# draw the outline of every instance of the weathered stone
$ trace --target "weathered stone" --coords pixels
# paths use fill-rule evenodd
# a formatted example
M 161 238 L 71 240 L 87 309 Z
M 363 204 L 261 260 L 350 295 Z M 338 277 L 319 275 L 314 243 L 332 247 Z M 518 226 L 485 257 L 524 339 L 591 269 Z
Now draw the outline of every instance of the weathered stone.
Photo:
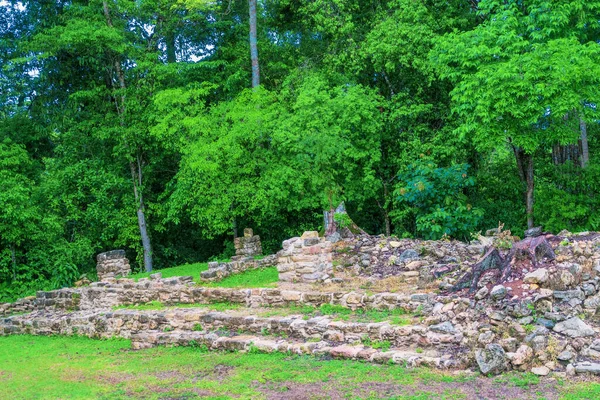
M 584 302 L 584 307 L 596 310 L 597 309 L 600 307 L 600 295 L 598 295 L 591 297 L 587 298 Z
M 583 301 L 585 298 L 585 294 L 579 289 L 574 289 L 576 290 L 558 291 L 554 291 L 553 294 L 554 298 L 563 301 L 567 302 L 573 299 L 577 299 Z
M 595 334 L 595 331 L 578 317 L 574 317 L 559 323 L 552 329 L 556 332 L 564 334 L 569 337 L 574 338 L 592 336 Z
M 489 331 L 485 331 L 480 334 L 478 338 L 478 343 L 479 343 L 484 346 L 493 342 L 495 338 L 495 336 L 493 332 Z
M 475 295 L 475 299 L 480 300 L 484 299 L 489 293 L 489 291 L 487 287 L 485 286 L 480 289 L 479 289 Z
M 418 302 L 422 303 L 426 302 L 429 298 L 428 294 L 424 293 L 418 293 L 411 295 L 410 300 L 414 302 Z
M 405 261 L 413 259 L 417 259 L 419 258 L 419 254 L 414 250 L 412 249 L 408 249 L 401 253 L 400 257 L 399 255 L 399 260 L 401 261 Z
M 457 332 L 453 324 L 448 321 L 435 325 L 430 326 L 429 329 L 434 332 L 449 334 L 454 334 Z
M 550 369 L 549 368 L 545 366 L 540 366 L 542 367 L 535 367 L 531 369 L 531 372 L 536 375 L 541 376 L 546 376 L 550 373 Z
M 422 266 L 422 262 L 420 261 L 411 261 L 404 267 L 410 271 L 413 271 L 418 269 Z
M 548 329 L 553 329 L 555 325 L 555 322 L 551 320 L 544 318 L 538 318 L 536 321 L 536 323 L 543 326 Z
M 526 275 L 525 276 L 523 280 L 524 283 L 533 284 L 542 284 L 546 282 L 548 280 L 549 276 L 548 270 L 545 268 L 540 268 L 531 272 Z
M 514 354 L 511 360 L 511 364 L 518 366 L 526 364 L 530 362 L 533 357 L 534 353 L 532 348 L 526 345 L 521 345 Z
M 306 231 L 302 234 L 301 239 L 318 238 L 319 238 L 319 233 L 316 231 Z
M 596 374 L 596 375 L 600 374 L 600 363 L 582 362 L 574 365 L 574 369 L 576 373 L 580 374 L 581 373 L 587 373 Z
M 485 349 L 475 349 L 475 358 L 482 374 L 486 375 L 491 374 L 495 375 L 504 371 L 507 366 L 507 359 L 506 354 L 501 346 L 497 344 L 488 344 Z
M 497 300 L 501 300 L 506 296 L 507 292 L 507 289 L 502 285 L 495 285 L 490 292 L 490 297 L 494 300 L 499 301 Z
M 125 255 L 125 250 L 114 250 L 108 252 L 97 254 L 97 273 L 99 281 L 104 281 L 112 279 L 118 276 L 126 276 L 130 274 L 131 270 L 129 262 Z
M 569 361 L 573 359 L 574 358 L 574 354 L 570 351 L 565 350 L 559 354 L 558 353 L 557 359 L 560 361 Z
M 528 229 L 524 232 L 524 236 L 527 237 L 537 237 L 541 235 L 542 233 L 542 228 L 540 227 L 536 227 Z

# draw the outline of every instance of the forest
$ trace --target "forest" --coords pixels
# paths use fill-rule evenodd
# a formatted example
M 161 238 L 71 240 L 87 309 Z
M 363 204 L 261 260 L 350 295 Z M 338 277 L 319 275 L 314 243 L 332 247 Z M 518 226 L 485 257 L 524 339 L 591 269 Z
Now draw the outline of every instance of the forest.
M 598 105 L 600 94 L 600 1 L 587 0 L 61 0 L 1 0 L 0 11 L 0 301 L 72 284 L 84 274 L 93 277 L 97 252 L 124 248 L 136 271 L 158 269 L 191 262 L 227 258 L 233 254 L 232 238 L 248 226 L 261 236 L 266 253 L 277 251 L 283 240 L 309 230 L 323 230 L 323 212 L 344 201 L 352 220 L 368 233 L 420 238 L 470 240 L 474 233 L 502 225 L 517 235 L 535 225 L 549 232 L 600 230 L 600 197 L 595 195 L 600 181 Z

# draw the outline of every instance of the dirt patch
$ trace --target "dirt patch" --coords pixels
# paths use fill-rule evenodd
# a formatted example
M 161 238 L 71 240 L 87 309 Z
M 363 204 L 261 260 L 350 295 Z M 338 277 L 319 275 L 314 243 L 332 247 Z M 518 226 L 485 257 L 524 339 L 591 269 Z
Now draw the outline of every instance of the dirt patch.
M 190 393 L 186 393 L 179 395 L 172 395 L 165 397 L 159 397 L 159 400 L 186 400 L 205 397 L 215 397 L 217 394 L 211 391 L 202 389 L 195 388 L 190 390 Z M 218 395 L 223 395 L 222 393 Z
M 173 370 L 169 371 L 161 371 L 154 374 L 155 377 L 161 380 L 166 380 L 173 383 L 178 383 L 183 382 L 191 378 L 187 375 L 179 371 Z
M 313 400 L 324 399 L 330 399 L 337 400 L 346 399 L 347 397 L 330 383 L 319 383 L 301 384 L 288 382 L 278 383 L 270 383 L 260 384 L 254 381 L 254 387 L 265 395 L 268 400 L 296 400 L 309 399 Z
M 215 380 L 221 382 L 231 374 L 236 367 L 221 364 L 217 364 L 211 371 L 203 371 L 199 373 L 193 378 L 192 382 L 195 383 L 202 380 Z
M 514 399 L 531 400 L 542 398 L 549 400 L 558 400 L 560 383 L 553 379 L 540 380 L 538 384 L 518 386 L 509 382 L 480 377 L 463 381 L 445 382 L 437 382 L 423 381 L 407 385 L 384 382 L 366 382 L 341 386 L 337 382 L 323 382 L 303 384 L 289 382 L 277 383 L 269 382 L 262 384 L 254 383 L 255 388 L 271 400 L 337 399 L 360 398 L 387 399 L 397 397 L 405 398 L 413 396 L 420 399 L 431 399 L 448 398 L 482 400 L 510 400 Z
M 7 381 L 11 379 L 13 374 L 7 371 L 0 371 L 0 381 Z

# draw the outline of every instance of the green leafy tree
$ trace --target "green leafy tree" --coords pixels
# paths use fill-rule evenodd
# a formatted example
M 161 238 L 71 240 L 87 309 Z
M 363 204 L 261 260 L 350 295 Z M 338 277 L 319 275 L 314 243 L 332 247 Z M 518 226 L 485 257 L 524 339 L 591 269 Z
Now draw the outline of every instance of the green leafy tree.
M 461 117 L 460 135 L 469 135 L 479 149 L 490 149 L 496 146 L 509 145 L 514 153 L 520 178 L 525 186 L 526 210 L 528 227 L 534 227 L 534 153 L 554 142 L 572 143 L 579 135 L 564 117 L 573 113 L 589 120 L 593 111 L 584 105 L 588 102 L 597 103 L 599 94 L 595 87 L 600 81 L 600 47 L 583 32 L 597 29 L 598 22 L 596 17 L 600 2 L 574 1 L 557 3 L 539 0 L 529 2 L 484 0 L 479 3 L 479 15 L 485 20 L 472 31 L 449 34 L 441 41 L 432 55 L 442 75 L 456 84 L 451 93 L 454 111 Z

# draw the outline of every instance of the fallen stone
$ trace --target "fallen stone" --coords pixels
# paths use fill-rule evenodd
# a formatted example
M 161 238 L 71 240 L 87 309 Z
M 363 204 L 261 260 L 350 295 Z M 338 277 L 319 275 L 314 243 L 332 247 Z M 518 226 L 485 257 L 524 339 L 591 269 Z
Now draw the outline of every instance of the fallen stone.
M 475 295 L 475 299 L 480 300 L 484 299 L 489 293 L 489 289 L 485 286 L 480 289 L 479 289 Z
M 552 329 L 556 332 L 561 333 L 572 338 L 585 337 L 591 336 L 595 335 L 595 331 L 578 317 L 574 317 L 559 323 Z
M 582 362 L 581 363 L 575 364 L 574 367 L 575 372 L 579 374 L 580 373 L 587 373 L 596 374 L 596 375 L 600 374 L 600 363 Z
M 557 358 L 560 361 L 570 361 L 574 356 L 572 352 L 565 350 L 558 355 Z
M 490 292 L 490 297 L 494 300 L 499 301 L 497 300 L 501 300 L 506 296 L 507 292 L 506 288 L 502 285 L 495 285 Z
M 532 348 L 526 345 L 521 345 L 514 354 L 511 361 L 513 365 L 519 366 L 528 363 L 532 358 L 534 353 L 533 352 Z
M 505 371 L 507 364 L 507 359 L 506 354 L 501 346 L 497 344 L 488 344 L 485 349 L 475 349 L 475 355 L 476 361 L 482 374 L 491 374 L 495 375 Z
M 540 284 L 544 283 L 548 280 L 549 276 L 548 270 L 545 268 L 540 268 L 538 269 L 533 271 L 524 276 L 523 282 L 527 284 Z
M 545 366 L 540 366 L 542 367 L 535 367 L 531 369 L 531 372 L 536 375 L 541 376 L 546 376 L 550 373 L 550 369 L 549 368 Z
M 411 249 L 407 249 L 399 256 L 399 260 L 401 261 L 405 261 L 419 258 L 419 255 L 415 250 Z

